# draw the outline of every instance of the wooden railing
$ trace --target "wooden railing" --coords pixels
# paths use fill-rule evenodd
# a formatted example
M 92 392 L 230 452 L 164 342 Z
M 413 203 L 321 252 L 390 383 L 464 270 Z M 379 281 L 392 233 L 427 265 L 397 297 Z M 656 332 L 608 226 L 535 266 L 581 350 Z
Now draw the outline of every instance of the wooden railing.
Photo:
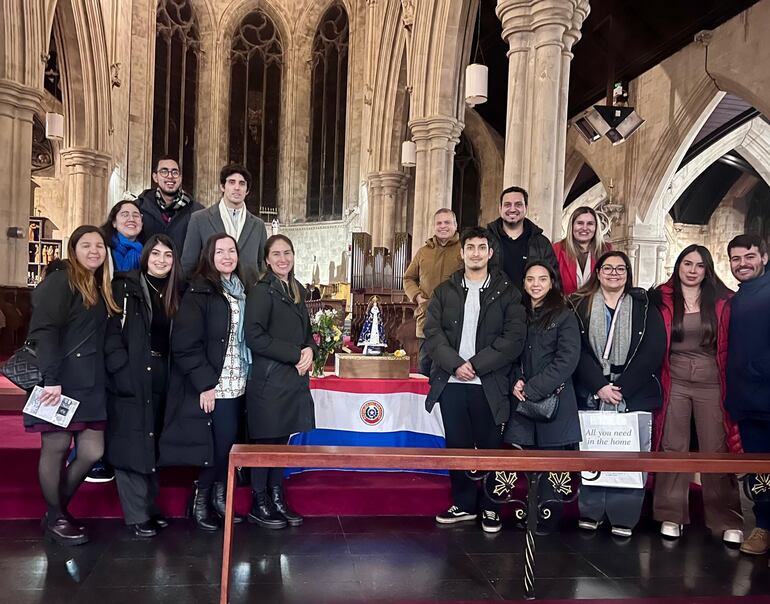
M 233 510 L 236 467 L 301 467 L 358 469 L 375 468 L 391 469 L 454 470 L 524 472 L 529 473 L 529 493 L 537 493 L 537 485 L 540 475 L 545 472 L 591 472 L 614 471 L 632 472 L 733 473 L 770 474 L 770 456 L 762 454 L 649 453 L 512 450 L 435 449 L 269 445 L 234 445 L 229 458 L 220 604 L 229 604 L 230 577 L 233 531 Z M 528 504 L 526 549 L 525 554 L 525 589 L 528 598 L 534 598 L 534 538 L 537 522 L 537 498 L 530 498 Z

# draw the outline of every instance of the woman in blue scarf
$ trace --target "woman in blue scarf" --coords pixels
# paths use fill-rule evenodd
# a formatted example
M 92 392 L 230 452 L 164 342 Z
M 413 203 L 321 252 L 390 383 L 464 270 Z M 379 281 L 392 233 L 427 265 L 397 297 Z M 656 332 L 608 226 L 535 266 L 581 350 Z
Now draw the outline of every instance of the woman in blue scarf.
M 111 210 L 105 223 L 102 228 L 109 242 L 114 269 L 113 272 L 124 272 L 139 269 L 142 250 L 143 246 L 140 239 L 143 226 L 142 215 L 136 204 L 130 200 L 124 200 L 117 203 Z

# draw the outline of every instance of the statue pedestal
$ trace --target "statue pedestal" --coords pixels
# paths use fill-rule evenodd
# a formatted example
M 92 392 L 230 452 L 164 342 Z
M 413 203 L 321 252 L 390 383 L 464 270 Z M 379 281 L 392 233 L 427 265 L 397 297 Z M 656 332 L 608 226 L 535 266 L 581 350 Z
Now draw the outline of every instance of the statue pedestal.
M 410 374 L 410 357 L 373 356 L 353 353 L 335 353 L 335 372 L 339 378 L 393 379 L 408 379 Z

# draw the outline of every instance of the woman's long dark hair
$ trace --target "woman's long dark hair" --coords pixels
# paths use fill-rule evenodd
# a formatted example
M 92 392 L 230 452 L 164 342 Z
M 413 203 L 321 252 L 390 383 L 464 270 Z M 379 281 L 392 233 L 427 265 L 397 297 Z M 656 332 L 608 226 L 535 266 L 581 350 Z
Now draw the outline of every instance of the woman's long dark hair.
M 280 234 L 275 234 L 268 238 L 264 246 L 264 255 L 267 268 L 267 272 L 272 273 L 272 267 L 266 263 L 272 246 L 278 241 L 282 241 L 288 244 L 296 260 L 295 250 L 292 242 L 287 236 Z M 296 305 L 301 301 L 303 301 L 295 277 L 294 268 L 293 266 L 288 276 L 289 280 L 288 284 L 295 303 Z
M 129 204 L 134 206 L 138 211 L 139 209 L 138 202 L 135 200 L 125 199 L 118 202 L 111 208 L 106 221 L 101 227 L 102 230 L 106 237 L 107 243 L 110 248 L 114 247 L 113 240 L 117 234 L 117 231 L 113 224 L 116 220 L 116 216 L 123 206 Z M 142 240 L 143 234 L 141 230 L 137 237 L 137 241 L 141 242 Z
M 532 301 L 530 296 L 524 287 L 522 293 L 522 303 L 525 307 L 528 323 L 534 323 L 543 328 L 548 327 L 566 307 L 566 302 L 561 289 L 560 283 L 553 268 L 548 264 L 542 261 L 537 260 L 528 263 L 525 268 L 524 275 L 524 284 L 526 284 L 526 276 L 530 269 L 534 267 L 543 267 L 547 272 L 551 280 L 551 288 L 545 296 L 541 304 L 538 308 L 538 315 L 535 314 L 535 310 L 532 306 Z
M 155 234 L 150 237 L 144 245 L 140 260 L 140 268 L 143 274 L 148 274 L 148 264 L 150 255 L 153 249 L 156 245 L 161 244 L 167 247 L 172 251 L 173 257 L 173 264 L 169 273 L 165 287 L 162 293 L 163 305 L 167 318 L 172 319 L 178 309 L 180 300 L 180 293 L 181 273 L 179 265 L 180 260 L 174 244 L 171 238 L 164 234 Z
M 580 299 L 591 296 L 600 289 L 600 284 L 598 276 L 601 268 L 607 259 L 613 257 L 617 257 L 624 261 L 626 268 L 626 283 L 624 287 L 624 293 L 627 293 L 633 286 L 633 274 L 631 264 L 629 258 L 623 251 L 613 250 L 603 254 L 597 259 L 596 264 L 589 279 L 574 295 Z
M 705 269 L 705 275 L 700 287 L 700 317 L 703 334 L 702 345 L 709 347 L 715 345 L 718 332 L 716 310 L 717 301 L 726 297 L 730 291 L 716 273 L 712 256 L 706 247 L 696 244 L 691 244 L 681 251 L 675 263 L 672 276 L 673 290 L 673 312 L 672 341 L 681 342 L 684 336 L 683 319 L 685 312 L 685 307 L 681 281 L 679 273 L 682 262 L 687 255 L 693 252 L 697 252 L 701 258 Z
M 238 261 L 235 269 L 232 274 L 236 275 L 245 286 L 241 271 L 240 254 L 236 240 L 231 236 L 225 233 L 219 233 L 211 236 L 206 242 L 200 255 L 198 264 L 193 273 L 192 278 L 199 277 L 204 279 L 213 285 L 220 294 L 224 291 L 221 280 L 221 273 L 215 268 L 214 257 L 216 244 L 219 240 L 226 239 L 230 239 L 233 243 L 238 254 Z

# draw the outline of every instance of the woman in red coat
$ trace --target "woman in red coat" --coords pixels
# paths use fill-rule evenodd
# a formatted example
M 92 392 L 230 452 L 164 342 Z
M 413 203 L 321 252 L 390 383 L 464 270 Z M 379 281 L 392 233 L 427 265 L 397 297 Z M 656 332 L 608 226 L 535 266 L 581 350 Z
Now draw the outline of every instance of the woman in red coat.
M 594 270 L 597 258 L 613 248 L 605 242 L 596 210 L 587 206 L 581 206 L 574 211 L 570 220 L 570 226 L 566 237 L 553 245 L 554 252 L 557 258 L 564 296 L 569 296 L 587 282 Z
M 700 452 L 710 453 L 741 452 L 740 437 L 724 408 L 725 381 L 731 292 L 715 273 L 712 257 L 705 247 L 693 244 L 685 248 L 677 258 L 671 279 L 656 289 L 667 334 L 667 349 L 662 370 L 663 406 L 656 414 L 653 424 L 653 450 L 687 453 L 690 449 L 690 428 L 694 417 Z M 702 474 L 702 483 L 706 525 L 714 534 L 721 535 L 726 543 L 740 543 L 743 539 L 739 497 L 735 476 L 727 474 Z M 684 524 L 689 524 L 688 497 L 691 475 L 663 473 L 656 476 L 654 503 L 654 518 L 662 522 L 661 533 L 664 537 L 679 538 Z

